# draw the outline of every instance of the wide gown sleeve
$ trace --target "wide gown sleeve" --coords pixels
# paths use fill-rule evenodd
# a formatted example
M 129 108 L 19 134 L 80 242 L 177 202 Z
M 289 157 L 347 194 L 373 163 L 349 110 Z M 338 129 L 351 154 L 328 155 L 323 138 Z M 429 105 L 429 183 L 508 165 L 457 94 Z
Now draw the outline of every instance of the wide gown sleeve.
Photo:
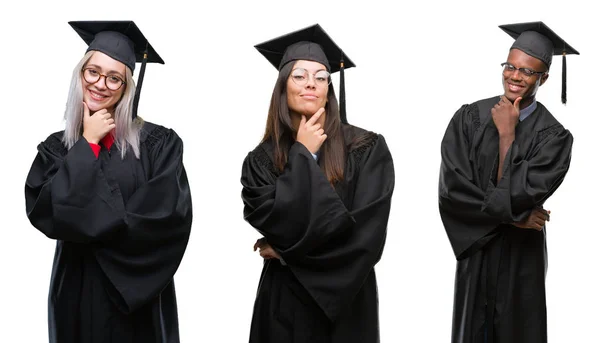
M 290 150 L 288 162 L 282 174 L 276 177 L 264 161 L 252 153 L 245 160 L 242 173 L 244 216 L 247 221 L 266 237 L 268 242 L 281 253 L 282 257 L 300 282 L 333 322 L 351 302 L 381 256 L 385 240 L 392 195 L 394 187 L 394 171 L 392 158 L 383 136 L 379 136 L 359 160 L 353 173 L 357 178 L 354 191 L 355 195 L 351 208 L 347 209 L 342 201 L 306 148 L 299 143 L 295 143 Z
M 502 218 L 493 216 L 482 210 L 485 198 L 485 193 L 480 186 L 473 162 L 470 157 L 472 133 L 473 127 L 471 123 L 472 114 L 468 105 L 464 105 L 454 115 L 447 128 L 441 144 L 441 163 L 438 188 L 438 199 L 440 215 L 455 255 L 458 260 L 465 258 L 477 251 L 494 237 L 494 229 L 502 223 Z
M 534 207 L 539 206 L 555 191 L 562 181 L 568 170 L 571 152 L 572 135 L 560 125 L 551 127 L 542 132 L 537 133 L 535 148 L 530 152 L 525 152 L 516 141 L 511 146 L 506 157 L 501 180 L 496 183 L 496 165 L 487 179 L 478 180 L 476 166 L 471 155 L 472 151 L 473 126 L 471 118 L 479 113 L 473 113 L 471 106 L 465 105 L 458 110 L 447 127 L 441 146 L 441 162 L 438 197 L 440 214 L 457 260 L 465 258 L 473 254 L 495 237 L 497 227 L 502 224 L 510 224 L 525 219 Z
M 52 136 L 39 146 L 39 152 L 28 176 L 26 186 L 27 213 L 32 224 L 50 238 L 89 244 L 98 263 L 110 282 L 109 293 L 122 312 L 130 313 L 156 297 L 171 281 L 181 261 L 188 242 L 192 220 L 192 207 L 190 190 L 182 160 L 184 144 L 174 131 L 165 129 L 159 140 L 149 152 L 153 174 L 124 204 L 117 184 L 108 181 L 93 153 L 85 140 L 81 140 L 67 152 L 60 150 L 56 137 Z

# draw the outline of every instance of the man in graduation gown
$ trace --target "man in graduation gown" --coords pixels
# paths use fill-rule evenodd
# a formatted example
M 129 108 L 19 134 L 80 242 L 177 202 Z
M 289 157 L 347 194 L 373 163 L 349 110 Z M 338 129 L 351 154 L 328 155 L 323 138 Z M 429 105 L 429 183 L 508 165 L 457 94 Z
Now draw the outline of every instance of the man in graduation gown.
M 48 237 L 57 240 L 48 302 L 49 342 L 54 343 L 135 343 L 179 343 L 177 310 L 173 278 L 186 250 L 192 222 L 191 196 L 183 161 L 183 142 L 174 131 L 153 123 L 137 121 L 142 125 L 139 137 L 139 158 L 129 149 L 124 157 L 111 134 L 107 134 L 97 144 L 87 141 L 83 134 L 69 150 L 63 142 L 64 131 L 52 134 L 38 146 L 38 152 L 26 180 L 25 193 L 27 214 L 31 224 Z M 124 64 L 133 71 L 137 55 L 141 57 L 146 48 L 151 62 L 162 62 L 133 22 L 69 22 L 90 46 L 88 51 L 100 52 Z M 83 116 L 91 115 L 86 105 Z M 142 82 L 138 79 L 138 92 Z
M 455 114 L 449 124 L 441 145 L 442 160 L 439 183 L 439 212 L 457 260 L 452 337 L 452 343 L 547 343 L 545 284 L 547 262 L 545 234 L 550 212 L 543 208 L 544 203 L 562 183 L 569 168 L 573 137 L 543 105 L 535 99 L 536 91 L 548 78 L 552 55 L 578 53 L 541 22 L 500 26 L 515 39 L 503 68 L 504 94 L 463 106 Z

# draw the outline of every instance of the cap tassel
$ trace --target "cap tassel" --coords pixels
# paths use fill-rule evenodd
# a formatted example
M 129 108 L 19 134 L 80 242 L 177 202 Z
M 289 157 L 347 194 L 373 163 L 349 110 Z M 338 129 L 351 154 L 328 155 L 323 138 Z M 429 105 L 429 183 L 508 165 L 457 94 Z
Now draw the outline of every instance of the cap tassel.
M 137 117 L 137 113 L 139 100 L 143 82 L 146 66 L 148 51 L 148 44 L 146 44 L 146 47 L 144 51 L 143 59 L 141 63 L 140 73 L 139 73 L 136 90 L 133 103 L 133 112 L 132 119 L 138 118 Z
M 345 124 L 348 124 L 346 113 L 345 92 L 345 81 L 344 68 L 344 64 L 343 53 L 340 62 L 340 87 L 339 85 L 340 91 L 340 114 L 341 122 Z
M 567 72 L 566 67 L 566 54 L 567 53 L 563 52 L 562 59 L 562 86 L 561 99 L 563 104 L 566 104 L 567 100 L 566 75 Z

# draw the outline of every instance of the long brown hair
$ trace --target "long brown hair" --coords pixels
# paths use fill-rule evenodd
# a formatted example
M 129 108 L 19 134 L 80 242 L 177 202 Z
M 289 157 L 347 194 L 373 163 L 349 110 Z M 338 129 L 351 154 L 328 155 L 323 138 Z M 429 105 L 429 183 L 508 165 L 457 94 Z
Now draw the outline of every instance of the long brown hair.
M 294 143 L 297 132 L 292 123 L 287 101 L 287 81 L 292 70 L 294 63 L 288 63 L 281 69 L 272 94 L 265 131 L 262 142 L 271 141 L 274 148 L 273 154 L 276 168 L 282 172 L 288 159 L 288 151 Z M 331 82 L 328 87 L 327 103 L 325 107 L 326 117 L 324 130 L 328 137 L 321 147 L 319 159 L 321 167 L 330 183 L 334 184 L 343 180 L 345 163 L 345 147 L 337 99 Z

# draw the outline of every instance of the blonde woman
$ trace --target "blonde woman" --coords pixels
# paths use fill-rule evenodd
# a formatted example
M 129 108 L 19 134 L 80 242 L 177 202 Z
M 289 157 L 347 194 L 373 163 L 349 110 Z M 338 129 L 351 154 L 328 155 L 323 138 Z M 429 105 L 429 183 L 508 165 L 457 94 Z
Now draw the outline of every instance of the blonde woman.
M 138 83 L 140 88 L 146 61 L 163 63 L 133 22 L 69 22 L 90 47 L 74 70 L 65 113 L 66 130 L 52 134 L 38 146 L 38 152 L 27 178 L 25 190 L 27 215 L 32 225 L 57 243 L 49 295 L 49 342 L 179 342 L 177 312 L 173 278 L 186 249 L 192 221 L 191 195 L 182 159 L 182 141 L 173 130 L 144 121 L 136 115 L 138 94 L 132 77 L 136 61 L 143 61 Z

